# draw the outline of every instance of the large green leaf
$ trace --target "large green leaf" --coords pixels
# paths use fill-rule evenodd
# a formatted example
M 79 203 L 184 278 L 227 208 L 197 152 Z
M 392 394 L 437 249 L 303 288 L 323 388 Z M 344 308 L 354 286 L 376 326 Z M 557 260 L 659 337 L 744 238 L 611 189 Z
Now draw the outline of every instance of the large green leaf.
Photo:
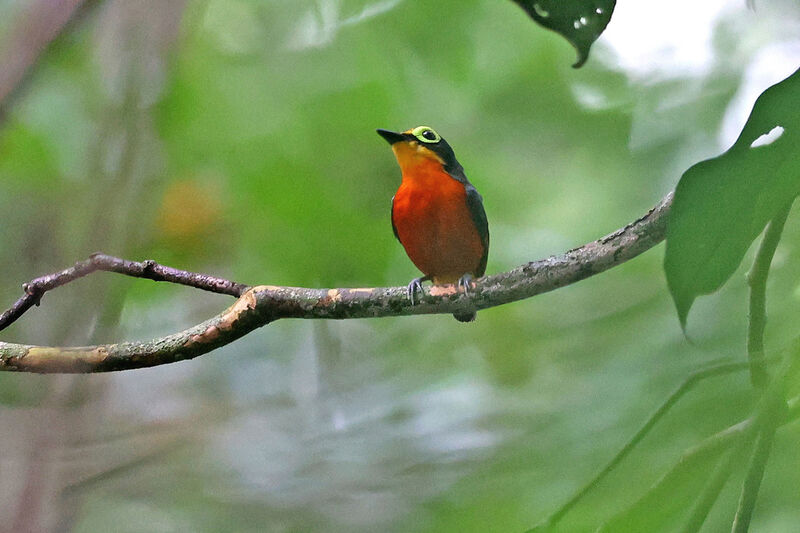
M 578 58 L 573 67 L 577 68 L 583 65 L 588 57 L 591 46 L 604 30 L 609 22 L 617 0 L 513 0 L 518 4 L 539 24 L 562 35 L 575 47 L 578 53 Z
M 764 91 L 757 100 L 747 122 L 735 144 L 725 153 L 715 158 L 698 163 L 685 172 L 677 187 L 667 230 L 667 241 L 664 265 L 668 283 L 681 323 L 684 327 L 691 305 L 697 296 L 714 292 L 733 274 L 751 243 L 775 214 L 800 193 L 800 69 L 788 78 Z
M 728 476 L 732 465 L 731 460 L 739 457 L 719 458 L 732 442 L 720 440 L 715 445 L 696 449 L 695 453 L 687 453 L 645 494 L 638 500 L 613 516 L 597 529 L 597 533 L 651 533 L 675 531 L 676 525 L 684 521 L 686 516 L 697 502 L 699 496 L 708 483 L 718 482 L 714 495 L 715 499 Z M 710 478 L 712 471 L 714 477 L 721 476 L 714 480 Z

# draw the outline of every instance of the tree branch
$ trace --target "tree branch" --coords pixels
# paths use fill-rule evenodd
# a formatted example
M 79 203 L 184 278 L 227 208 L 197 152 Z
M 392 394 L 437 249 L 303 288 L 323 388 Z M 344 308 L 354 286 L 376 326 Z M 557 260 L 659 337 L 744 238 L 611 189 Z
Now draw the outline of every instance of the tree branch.
M 76 263 L 73 267 L 34 279 L 23 285 L 24 295 L 14 303 L 12 307 L 0 315 L 0 331 L 7 327 L 34 305 L 38 305 L 45 292 L 61 286 L 96 271 L 116 272 L 130 276 L 185 285 L 208 291 L 240 297 L 249 287 L 245 285 L 203 274 L 188 272 L 161 265 L 151 260 L 139 262 L 129 261 L 100 253 L 95 253 L 87 260 Z
M 618 265 L 654 247 L 664 238 L 667 218 L 674 194 L 670 193 L 644 216 L 605 237 L 559 255 L 525 264 L 503 273 L 484 277 L 474 282 L 468 296 L 453 285 L 432 286 L 413 306 L 408 300 L 405 287 L 378 288 L 324 289 L 266 286 L 250 287 L 219 278 L 172 269 L 149 261 L 138 263 L 99 254 L 66 270 L 34 280 L 24 287 L 26 294 L 10 309 L 0 317 L 0 328 L 12 322 L 38 301 L 44 292 L 98 270 L 105 270 L 138 277 L 179 283 L 207 290 L 240 296 L 235 304 L 220 314 L 185 331 L 147 342 L 128 342 L 76 348 L 42 347 L 0 342 L 0 370 L 38 372 L 78 373 L 112 371 L 153 366 L 194 358 L 233 341 L 255 329 L 280 318 L 330 318 L 337 319 L 383 317 L 419 314 L 451 314 L 455 312 L 484 309 L 527 298 L 574 283 Z

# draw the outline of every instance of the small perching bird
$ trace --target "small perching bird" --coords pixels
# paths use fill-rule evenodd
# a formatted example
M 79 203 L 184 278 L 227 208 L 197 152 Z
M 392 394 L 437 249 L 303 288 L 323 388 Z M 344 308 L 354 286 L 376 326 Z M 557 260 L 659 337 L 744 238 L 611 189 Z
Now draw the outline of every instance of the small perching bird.
M 401 133 L 380 129 L 376 131 L 390 143 L 402 172 L 402 181 L 392 201 L 392 224 L 395 235 L 403 246 L 408 256 L 424 276 L 412 280 L 408 286 L 408 295 L 413 305 L 416 290 L 422 290 L 421 282 L 430 280 L 435 284 L 457 283 L 467 293 L 472 279 L 483 275 L 486 268 L 489 244 L 488 224 L 481 196 L 467 178 L 451 147 L 441 136 L 428 126 L 419 126 Z M 456 319 L 463 322 L 474 321 L 476 312 L 454 313 Z

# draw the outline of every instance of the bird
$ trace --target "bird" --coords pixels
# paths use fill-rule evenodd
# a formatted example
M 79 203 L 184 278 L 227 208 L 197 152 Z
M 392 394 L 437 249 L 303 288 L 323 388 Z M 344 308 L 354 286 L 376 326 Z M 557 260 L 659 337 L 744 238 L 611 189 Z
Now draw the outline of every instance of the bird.
M 430 126 L 419 126 L 400 133 L 382 129 L 376 130 L 391 146 L 401 170 L 402 181 L 392 200 L 391 220 L 394 233 L 413 263 L 424 275 L 414 279 L 407 285 L 407 294 L 413 306 L 416 291 L 422 291 L 422 281 L 431 281 L 435 284 L 457 283 L 468 295 L 471 282 L 485 274 L 489 247 L 489 228 L 482 197 L 467 178 L 450 145 Z M 476 311 L 456 312 L 453 317 L 462 322 L 470 322 L 476 319 Z

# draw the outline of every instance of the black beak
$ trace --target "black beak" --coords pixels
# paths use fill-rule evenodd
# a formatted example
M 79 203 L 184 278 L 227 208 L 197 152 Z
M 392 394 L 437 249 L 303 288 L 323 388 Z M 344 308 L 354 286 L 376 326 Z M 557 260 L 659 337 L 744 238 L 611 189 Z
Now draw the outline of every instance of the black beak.
M 395 132 L 387 130 L 381 129 L 376 129 L 377 133 L 380 135 L 391 145 L 395 144 L 395 143 L 407 140 L 405 134 Z

